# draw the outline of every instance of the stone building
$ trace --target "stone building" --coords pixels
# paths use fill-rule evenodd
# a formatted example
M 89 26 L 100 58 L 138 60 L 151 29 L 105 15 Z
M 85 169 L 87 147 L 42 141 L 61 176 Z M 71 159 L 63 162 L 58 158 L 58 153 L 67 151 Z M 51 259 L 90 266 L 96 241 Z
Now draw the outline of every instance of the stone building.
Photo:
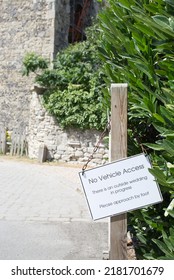
M 16 131 L 17 128 L 27 129 L 28 133 L 28 137 L 29 157 L 34 158 L 38 157 L 40 146 L 46 145 L 47 149 L 47 158 L 62 161 L 78 161 L 82 162 L 86 161 L 99 137 L 98 131 L 88 131 L 84 132 L 72 130 L 62 130 L 52 116 L 49 115 L 42 106 L 40 98 L 36 92 L 30 92 L 33 85 L 34 76 L 26 77 L 22 76 L 22 61 L 27 52 L 32 52 L 41 55 L 51 62 L 55 57 L 58 51 L 72 42 L 83 40 L 85 39 L 84 28 L 90 24 L 92 18 L 98 11 L 98 6 L 97 1 L 93 0 L 0 0 L 0 128 L 3 127 L 10 131 Z M 98 163 L 106 162 L 107 156 L 107 149 L 101 144 L 99 151 L 94 157 L 93 162 Z
M 72 42 L 74 34 L 77 36 L 75 26 L 81 20 L 81 25 L 83 24 L 87 24 L 87 17 L 89 21 L 89 15 L 96 13 L 96 7 L 94 4 L 93 0 L 8 0 L 0 0 L 0 124 L 2 124 L 10 130 L 17 126 L 21 125 L 28 126 L 29 117 L 30 89 L 33 81 L 32 77 L 28 78 L 22 76 L 22 62 L 23 58 L 27 52 L 34 52 L 52 61 L 59 49 L 63 48 L 68 44 L 68 40 Z M 79 12 L 86 3 L 90 3 L 89 7 L 87 7 L 88 11 L 80 20 L 79 16 Z M 85 22 L 82 21 L 85 17 Z

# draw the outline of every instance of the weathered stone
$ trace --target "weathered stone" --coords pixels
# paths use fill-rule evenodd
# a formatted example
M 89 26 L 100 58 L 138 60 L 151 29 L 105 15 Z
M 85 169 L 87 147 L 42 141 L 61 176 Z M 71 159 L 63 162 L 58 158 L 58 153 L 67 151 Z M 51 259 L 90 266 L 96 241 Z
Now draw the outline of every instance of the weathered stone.
M 28 133 L 29 155 L 32 158 L 38 158 L 40 145 L 43 143 L 48 147 L 47 156 L 48 159 L 55 159 L 65 161 L 70 160 L 75 161 L 87 159 L 84 155 L 93 151 L 94 144 L 99 138 L 101 134 L 94 130 L 81 131 L 72 129 L 63 130 L 58 126 L 56 120 L 42 107 L 42 94 L 44 90 L 37 85 L 32 85 L 35 75 L 31 74 L 30 78 L 21 76 L 22 60 L 27 52 L 34 52 L 45 57 L 48 61 L 52 62 L 57 52 L 68 44 L 68 39 L 70 23 L 70 12 L 74 12 L 70 8 L 70 0 L 16 0 L 10 1 L 4 0 L 0 0 L 0 82 L 0 123 L 7 127 L 11 131 L 18 126 L 29 127 Z M 96 1 L 92 1 L 88 15 L 95 15 L 97 11 Z M 74 4 L 84 3 L 84 0 L 74 0 Z M 86 21 L 83 25 L 88 25 Z M 87 150 L 91 147 L 91 151 Z
M 70 15 L 69 10 L 70 4 L 70 0 L 43 0 L 39 1 L 29 0 L 16 0 L 10 1 L 1 0 L 0 3 L 0 79 L 0 121 L 6 125 L 11 131 L 16 126 L 23 124 L 28 126 L 29 120 L 29 106 L 31 95 L 30 89 L 33 82 L 34 76 L 32 74 L 30 78 L 21 76 L 22 60 L 27 52 L 34 52 L 40 55 L 42 55 L 50 61 L 52 61 L 58 50 L 67 45 L 68 41 L 68 32 L 70 24 Z
M 61 159 L 66 162 L 69 162 L 70 160 L 70 156 L 64 155 L 63 155 Z
M 98 150 L 98 154 L 99 153 L 103 155 L 105 153 L 105 149 L 103 148 L 99 148 Z
M 84 157 L 89 158 L 90 154 L 88 153 L 84 153 Z
M 103 155 L 99 153 L 95 153 L 93 157 L 96 159 L 96 158 L 101 159 L 103 158 Z
M 80 158 L 77 160 L 80 162 L 87 162 L 88 158 L 84 157 Z
M 68 145 L 73 147 L 75 148 L 77 148 L 81 147 L 81 143 L 78 141 L 70 141 L 69 140 Z
M 58 150 L 57 148 L 56 152 L 61 155 L 63 155 L 65 152 L 65 150 Z
M 73 129 L 63 130 L 58 127 L 57 123 L 52 116 L 48 116 L 47 113 L 43 114 L 44 118 L 41 123 L 39 119 L 41 110 L 43 113 L 44 111 L 41 101 L 36 94 L 33 93 L 32 96 L 30 107 L 29 135 L 29 157 L 34 158 L 38 158 L 38 151 L 40 143 L 46 143 L 48 151 L 47 154 L 47 159 L 52 160 L 57 160 L 61 162 L 77 161 L 82 163 L 86 162 L 93 152 L 96 141 L 96 139 L 100 136 L 100 132 L 96 131 L 96 132 L 90 130 L 86 131 L 77 130 Z M 106 162 L 108 157 L 108 153 L 107 149 L 100 148 L 94 155 L 94 157 L 90 165 L 94 166 L 98 164 L 102 164 Z M 78 143 L 80 147 L 79 149 L 76 145 L 69 146 L 69 139 L 73 139 L 74 143 Z M 90 139 L 90 148 L 89 146 L 89 137 Z
M 91 154 L 92 154 L 94 150 L 94 146 L 87 149 L 87 151 Z
M 96 164 L 100 164 L 98 165 L 102 164 L 102 163 L 101 159 L 97 158 L 94 158 L 94 160 L 93 158 L 91 162 Z
M 55 160 L 57 160 L 61 159 L 61 155 L 57 154 L 55 154 L 54 157 Z
M 76 151 L 75 153 L 75 157 L 79 158 L 82 157 L 83 157 L 84 153 L 83 155 L 83 151 Z
M 56 151 L 57 146 L 55 145 L 49 145 L 46 147 L 50 150 Z

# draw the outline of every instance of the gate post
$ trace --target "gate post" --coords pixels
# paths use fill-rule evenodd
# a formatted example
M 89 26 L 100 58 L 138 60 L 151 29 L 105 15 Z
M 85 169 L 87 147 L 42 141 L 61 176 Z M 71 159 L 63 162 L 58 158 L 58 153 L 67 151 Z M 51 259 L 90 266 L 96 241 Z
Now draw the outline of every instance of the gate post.
M 110 161 L 115 161 L 127 157 L 127 84 L 111 84 L 111 124 L 110 147 Z M 109 260 L 127 260 L 127 214 L 119 214 L 121 215 L 114 216 L 110 218 L 110 245 Z

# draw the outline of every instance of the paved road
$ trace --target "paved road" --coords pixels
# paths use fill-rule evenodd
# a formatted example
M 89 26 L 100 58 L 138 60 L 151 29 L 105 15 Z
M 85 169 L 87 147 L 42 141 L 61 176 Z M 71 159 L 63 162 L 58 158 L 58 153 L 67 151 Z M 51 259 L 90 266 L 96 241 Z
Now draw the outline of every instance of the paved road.
M 103 251 L 108 250 L 108 227 L 107 220 L 102 220 L 99 222 L 92 222 L 78 175 L 80 168 L 75 167 L 44 164 L 39 164 L 28 161 L 11 160 L 5 157 L 0 157 L 0 259 L 84 259 L 102 259 Z

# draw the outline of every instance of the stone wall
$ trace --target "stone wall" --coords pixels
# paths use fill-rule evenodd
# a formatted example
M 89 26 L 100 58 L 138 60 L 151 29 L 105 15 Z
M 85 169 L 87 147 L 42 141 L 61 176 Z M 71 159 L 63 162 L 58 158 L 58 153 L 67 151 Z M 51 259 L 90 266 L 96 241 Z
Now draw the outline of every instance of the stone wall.
M 22 77 L 22 61 L 27 52 L 34 52 L 46 58 L 51 62 L 54 58 L 59 49 L 61 49 L 68 44 L 68 35 L 70 24 L 70 0 L 0 0 L 0 126 L 5 127 L 10 131 L 22 126 L 28 128 L 30 120 L 30 128 L 29 151 L 30 157 L 38 157 L 38 149 L 41 143 L 45 143 L 48 148 L 48 158 L 65 161 L 74 160 L 85 161 L 92 151 L 94 143 L 96 143 L 99 134 L 93 131 L 83 132 L 70 130 L 66 131 L 62 131 L 51 116 L 50 117 L 40 104 L 39 96 L 31 96 L 30 88 L 33 84 L 34 79 L 34 75 L 27 77 Z M 96 163 L 104 160 L 107 156 L 107 152 L 103 146 L 101 146 L 98 153 L 93 157 Z M 93 15 L 97 13 L 98 6 L 93 4 L 97 2 L 93 1 L 88 14 Z M 77 0 L 83 4 L 85 0 Z M 84 25 L 88 25 L 87 21 Z
M 55 26 L 54 31 L 55 29 L 54 40 L 55 54 L 54 56 L 56 55 L 58 51 L 68 45 L 68 37 L 70 21 L 70 6 L 69 1 L 71 0 L 56 0 L 55 3 Z
M 42 104 L 42 96 L 37 94 L 36 92 L 32 92 L 32 96 L 30 106 L 29 136 L 28 142 L 29 144 L 29 158 L 38 158 L 39 151 L 40 145 L 46 145 L 47 149 L 47 159 L 54 160 L 61 162 L 72 162 L 85 163 L 93 151 L 95 144 L 97 143 L 101 134 L 102 133 L 94 130 L 89 130 L 85 131 L 70 129 L 66 130 L 62 130 L 59 126 L 54 117 L 50 116 L 44 108 Z M 97 152 L 96 152 L 92 161 L 92 165 L 107 163 L 108 159 L 108 150 L 102 142 L 99 148 Z
M 27 52 L 34 52 L 45 57 L 51 62 L 59 50 L 68 45 L 68 36 L 70 24 L 70 13 L 72 12 L 70 8 L 70 0 L 0 0 L 0 124 L 11 130 L 15 127 L 24 126 L 28 126 L 29 116 L 29 111 L 30 95 L 29 91 L 33 82 L 34 76 L 28 77 L 30 78 L 22 77 L 22 60 Z M 88 16 L 94 16 L 98 10 L 98 6 L 95 1 L 92 1 Z M 83 4 L 85 0 L 77 0 Z M 86 21 L 84 25 L 89 25 Z
M 69 0 L 0 0 L 0 123 L 12 130 L 13 128 L 22 124 L 27 127 L 29 119 L 30 88 L 33 81 L 33 77 L 27 78 L 22 76 L 22 60 L 26 53 L 32 51 L 48 58 L 51 62 L 57 51 L 60 44 L 62 48 L 61 37 L 62 39 L 62 34 L 67 32 L 69 25 Z M 64 36 L 63 42 L 67 40 L 67 36 Z

